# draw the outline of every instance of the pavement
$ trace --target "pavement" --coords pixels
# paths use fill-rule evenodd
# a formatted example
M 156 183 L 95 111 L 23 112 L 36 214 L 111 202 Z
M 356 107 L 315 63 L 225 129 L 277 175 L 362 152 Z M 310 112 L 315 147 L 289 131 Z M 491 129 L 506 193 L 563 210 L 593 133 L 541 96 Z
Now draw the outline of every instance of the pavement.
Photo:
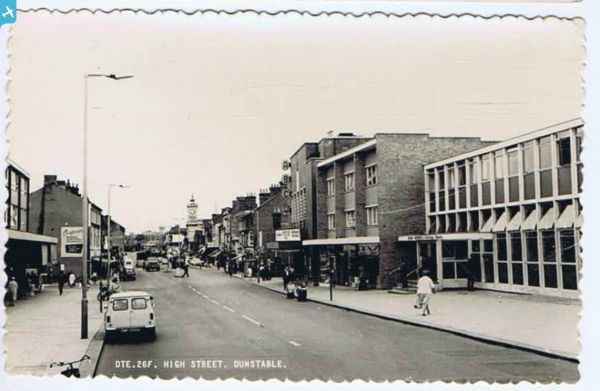
M 67 369 L 58 367 L 50 368 L 49 364 L 54 361 L 72 361 L 79 360 L 89 349 L 96 333 L 102 324 L 103 318 L 96 299 L 98 287 L 93 285 L 88 294 L 89 305 L 88 328 L 88 339 L 81 339 L 81 288 L 73 288 L 65 287 L 62 296 L 59 295 L 58 286 L 54 285 L 45 285 L 43 291 L 32 298 L 17 301 L 14 307 L 6 307 L 6 314 L 7 323 L 5 328 L 4 345 L 6 353 L 6 373 L 10 375 L 31 375 L 38 376 L 59 374 L 61 370 Z M 80 366 L 82 377 L 91 376 L 95 361 Z M 99 354 L 96 341 L 95 355 L 87 353 L 96 361 Z
M 413 308 L 416 295 L 394 294 L 379 290 L 359 291 L 346 287 L 333 287 L 333 301 L 330 301 L 330 286 L 322 284 L 318 287 L 308 287 L 308 299 L 322 304 L 336 306 L 366 314 L 449 332 L 460 335 L 558 357 L 575 360 L 580 352 L 578 326 L 581 303 L 576 300 L 478 290 L 474 291 L 440 291 L 432 297 L 430 305 L 431 315 L 423 317 L 421 311 Z M 242 278 L 259 286 L 284 294 L 282 279 L 278 278 L 258 283 L 256 278 Z
M 254 380 L 278 379 L 301 380 L 385 380 L 430 381 L 437 380 L 467 382 L 480 380 L 503 382 L 526 380 L 534 382 L 576 382 L 579 378 L 578 365 L 572 362 L 546 357 L 529 352 L 491 344 L 438 331 L 343 310 L 318 303 L 304 303 L 286 299 L 283 295 L 212 269 L 190 269 L 190 278 L 175 278 L 173 273 L 145 272 L 138 269 L 138 280 L 123 283 L 123 289 L 148 291 L 154 298 L 157 329 L 155 342 L 128 335 L 105 343 L 94 375 L 124 378 L 146 376 L 165 379 L 192 377 L 210 380 L 232 378 Z

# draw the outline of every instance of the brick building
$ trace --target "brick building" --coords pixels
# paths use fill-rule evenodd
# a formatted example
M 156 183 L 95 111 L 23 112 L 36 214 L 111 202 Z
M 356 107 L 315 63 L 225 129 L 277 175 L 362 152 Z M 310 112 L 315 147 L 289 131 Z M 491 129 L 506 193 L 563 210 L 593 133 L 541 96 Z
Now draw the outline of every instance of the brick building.
M 237 255 L 243 254 L 244 250 L 240 242 L 241 237 L 240 232 L 240 222 L 243 217 L 252 212 L 252 210 L 256 208 L 256 195 L 252 194 L 247 194 L 249 195 L 236 197 L 236 199 L 232 201 L 232 205 L 227 216 L 225 216 L 224 221 L 228 223 L 229 228 L 227 244 L 229 251 L 235 251 Z
M 367 141 L 369 137 L 358 136 L 351 133 L 341 133 L 337 136 L 330 135 L 317 142 L 311 142 L 305 143 L 297 150 L 293 154 L 290 159 L 290 173 L 291 180 L 288 186 L 290 193 L 289 203 L 291 216 L 290 226 L 301 230 L 301 239 L 309 240 L 317 238 L 317 192 L 316 188 L 317 174 L 317 164 L 321 161 Z M 305 273 L 309 270 L 318 270 L 318 264 L 311 267 L 306 263 L 311 259 L 317 259 L 309 254 L 313 248 L 307 248 L 293 254 L 292 262 L 297 272 Z M 318 280 L 318 274 L 314 274 L 313 279 Z
M 282 189 L 280 185 L 273 185 L 268 189 L 262 190 L 259 195 L 260 205 L 254 210 L 254 222 L 257 251 L 261 259 L 274 261 L 281 259 L 288 264 L 290 259 L 290 254 L 300 251 L 300 248 L 290 248 L 282 245 L 276 241 L 276 231 L 291 227 L 291 215 L 289 212 L 288 200 L 284 197 Z
M 473 274 L 478 287 L 506 291 L 569 297 L 577 297 L 581 263 L 579 244 L 582 219 L 580 200 L 582 180 L 582 163 L 580 158 L 583 133 L 583 121 L 577 119 L 525 134 L 472 152 L 467 152 L 426 165 L 424 173 L 425 186 L 422 190 L 426 200 L 426 214 L 420 236 L 399 236 L 400 244 L 415 251 L 420 264 L 427 263 L 442 287 L 466 287 L 468 272 Z
M 463 138 L 431 137 L 427 134 L 390 134 L 378 133 L 371 139 L 335 155 L 323 159 L 316 164 L 316 217 L 317 238 L 303 240 L 303 245 L 311 258 L 309 273 L 313 279 L 325 280 L 329 269 L 334 268 L 336 284 L 350 284 L 353 278 L 363 272 L 371 287 L 389 288 L 395 281 L 390 272 L 399 266 L 400 259 L 413 256 L 402 252 L 397 240 L 400 235 L 422 232 L 425 227 L 425 220 L 423 166 L 442 157 L 449 157 L 463 152 L 477 149 L 490 144 L 477 138 Z
M 78 277 L 82 274 L 82 258 L 69 256 L 61 251 L 61 227 L 81 227 L 82 221 L 82 198 L 78 187 L 68 181 L 58 180 L 56 175 L 45 175 L 43 187 L 30 194 L 30 220 L 28 230 L 32 233 L 53 237 L 57 239 L 58 259 L 60 263 L 65 265 L 65 272 L 73 271 Z M 103 210 L 89 200 L 88 219 L 89 262 L 92 257 L 100 257 L 102 240 L 101 223 L 101 212 Z
M 111 248 L 113 249 L 113 253 L 123 253 L 125 250 L 125 245 L 126 231 L 125 227 L 117 222 L 111 217 L 111 239 Z M 103 243 L 102 247 L 105 252 L 108 252 L 107 245 L 108 245 L 107 241 L 108 233 L 107 229 L 108 225 L 108 216 L 102 216 L 102 233 Z

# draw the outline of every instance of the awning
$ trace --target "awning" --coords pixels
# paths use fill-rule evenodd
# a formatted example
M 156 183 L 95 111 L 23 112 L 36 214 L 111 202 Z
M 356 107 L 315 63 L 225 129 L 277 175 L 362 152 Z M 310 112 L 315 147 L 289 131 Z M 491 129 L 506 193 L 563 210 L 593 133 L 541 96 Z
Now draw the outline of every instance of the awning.
M 246 254 L 240 254 L 236 256 L 233 258 L 229 260 L 231 261 L 235 261 L 240 259 Z
M 518 211 L 512 218 L 509 222 L 506 228 L 507 231 L 517 231 L 520 229 L 522 222 L 522 216 L 521 211 Z
M 572 228 L 574 223 L 575 218 L 574 215 L 574 210 L 573 205 L 568 205 L 559 217 L 556 223 L 556 228 L 560 229 L 563 228 L 563 229 L 568 228 Z
M 535 230 L 537 226 L 538 222 L 538 214 L 536 210 L 535 209 L 530 212 L 530 213 L 525 219 L 523 223 L 521 225 L 521 229 L 524 230 Z
M 582 228 L 583 224 L 583 215 L 580 213 L 575 222 L 575 228 Z
M 58 244 L 58 239 L 54 237 L 36 234 L 31 233 L 27 232 L 9 229 L 6 230 L 9 239 L 29 241 L 43 243 Z
M 378 235 L 377 237 L 353 237 L 341 238 L 321 239 L 305 240 L 301 243 L 305 246 L 316 246 L 339 245 L 366 244 L 371 244 L 380 243 Z
M 481 232 L 487 233 L 492 232 L 493 225 L 492 220 L 493 222 L 491 215 L 486 221 L 484 225 L 480 231 Z
M 497 220 L 492 230 L 494 232 L 503 232 L 507 229 L 508 212 L 505 211 Z
M 544 215 L 541 219 L 538 225 L 539 230 L 540 229 L 552 229 L 554 225 L 554 211 L 552 206 Z

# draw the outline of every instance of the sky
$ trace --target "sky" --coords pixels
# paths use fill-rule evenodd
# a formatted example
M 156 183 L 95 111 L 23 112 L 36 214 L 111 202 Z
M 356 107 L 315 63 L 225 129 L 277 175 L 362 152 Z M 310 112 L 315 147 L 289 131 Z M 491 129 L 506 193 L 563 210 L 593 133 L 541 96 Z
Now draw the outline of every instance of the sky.
M 127 80 L 92 79 L 89 83 L 89 107 L 88 188 L 91 200 L 107 211 L 109 183 L 129 184 L 129 189 L 112 189 L 111 215 L 133 233 L 175 224 L 186 215 L 186 205 L 193 192 L 199 207 L 199 216 L 209 218 L 216 208 L 228 206 L 234 197 L 257 192 L 282 178 L 281 163 L 305 142 L 321 140 L 330 130 L 370 136 L 378 132 L 421 132 L 439 136 L 475 136 L 497 141 L 581 116 L 584 97 L 582 78 L 585 60 L 583 23 L 552 18 L 532 20 L 511 17 L 486 20 L 469 16 L 445 19 L 423 15 L 400 18 L 362 17 L 258 16 L 254 14 L 219 15 L 212 13 L 187 16 L 173 12 L 151 15 L 128 12 L 93 15 L 87 12 L 64 14 L 44 12 L 19 13 L 8 48 L 11 54 L 9 156 L 30 173 L 32 190 L 42 187 L 44 175 L 52 174 L 82 185 L 84 73 L 101 72 L 135 76 Z

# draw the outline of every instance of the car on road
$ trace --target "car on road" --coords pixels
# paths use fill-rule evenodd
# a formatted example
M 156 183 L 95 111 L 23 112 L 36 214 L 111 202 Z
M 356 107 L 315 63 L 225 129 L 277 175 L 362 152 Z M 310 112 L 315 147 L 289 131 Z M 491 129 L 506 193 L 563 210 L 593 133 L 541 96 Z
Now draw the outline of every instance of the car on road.
M 142 267 L 143 269 L 145 262 L 143 259 L 137 259 L 136 264 L 137 267 Z
M 150 271 L 154 270 L 156 271 L 160 271 L 160 264 L 157 258 L 151 258 L 153 257 L 149 258 L 145 261 L 145 269 L 146 271 Z
M 119 292 L 110 296 L 107 310 L 104 316 L 104 325 L 106 338 L 110 338 L 117 335 L 127 335 L 137 333 L 146 333 L 151 340 L 155 340 L 156 336 L 156 321 L 154 311 L 154 302 L 153 297 L 146 292 L 140 291 Z
M 164 265 L 167 265 L 169 262 L 170 261 L 166 258 L 162 257 L 160 259 L 160 263 Z
M 135 267 L 135 262 L 130 258 L 124 258 L 123 262 L 123 266 L 126 268 L 130 267 L 133 268 Z
M 122 275 L 122 279 L 123 281 L 130 280 L 136 280 L 136 272 L 135 268 L 130 266 L 126 266 L 123 270 Z

